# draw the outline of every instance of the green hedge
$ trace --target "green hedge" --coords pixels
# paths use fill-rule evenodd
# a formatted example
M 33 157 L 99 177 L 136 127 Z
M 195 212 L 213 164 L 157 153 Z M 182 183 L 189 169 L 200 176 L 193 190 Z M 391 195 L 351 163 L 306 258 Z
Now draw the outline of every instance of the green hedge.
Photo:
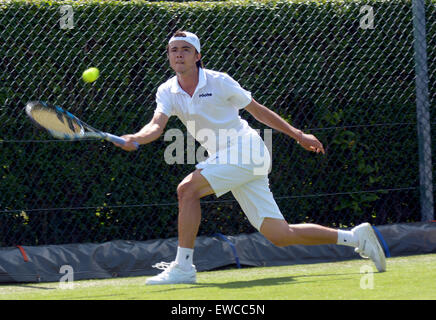
M 177 223 L 176 186 L 193 169 L 193 165 L 166 165 L 162 152 L 169 143 L 161 139 L 135 153 L 124 153 L 107 143 L 51 141 L 48 135 L 31 127 L 23 112 L 26 101 L 37 99 L 60 104 L 97 128 L 118 134 L 134 132 L 150 120 L 155 107 L 154 96 L 158 85 L 172 75 L 164 53 L 167 40 L 177 28 L 197 32 L 202 41 L 203 60 L 207 68 L 227 72 L 253 93 L 255 99 L 278 113 L 297 127 L 317 135 L 327 148 L 327 155 L 322 157 L 306 153 L 284 135 L 273 133 L 273 169 L 270 175 L 271 188 L 284 215 L 291 223 L 314 222 L 332 226 L 348 227 L 363 221 L 379 224 L 419 220 L 418 163 L 414 86 L 413 31 L 410 1 L 298 1 L 159 2 L 125 1 L 11 1 L 0 5 L 0 64 L 1 69 L 0 114 L 0 245 L 81 242 L 96 242 L 118 239 L 142 240 L 175 236 Z M 203 222 L 199 234 L 253 232 L 232 195 L 227 194 L 217 202 L 213 195 L 204 199 Z M 67 4 L 74 8 L 74 28 L 66 31 L 59 28 L 60 6 Z M 375 30 L 359 28 L 360 8 L 364 5 L 374 6 Z M 101 78 L 91 86 L 80 81 L 81 72 L 91 66 L 99 67 Z M 242 115 L 256 128 L 265 128 L 243 111 Z M 177 119 L 171 119 L 167 128 L 182 127 Z M 427 30 L 433 42 L 435 30 L 434 25 Z M 434 77 L 435 62 L 433 58 L 430 65 Z M 434 1 L 427 4 L 434 9 Z M 434 47 L 429 54 L 434 58 Z

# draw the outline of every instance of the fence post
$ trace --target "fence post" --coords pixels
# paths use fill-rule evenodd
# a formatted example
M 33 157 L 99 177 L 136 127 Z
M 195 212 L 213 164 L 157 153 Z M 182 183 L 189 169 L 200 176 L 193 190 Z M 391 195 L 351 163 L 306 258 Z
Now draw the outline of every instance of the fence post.
M 416 81 L 415 79 L 416 89 L 417 125 L 418 135 L 419 157 L 419 170 L 421 214 L 422 221 L 430 221 L 434 219 L 434 211 L 432 173 L 431 144 L 430 119 L 429 102 L 427 56 L 426 35 L 425 8 L 424 0 L 412 0 L 414 36 L 414 49 Z

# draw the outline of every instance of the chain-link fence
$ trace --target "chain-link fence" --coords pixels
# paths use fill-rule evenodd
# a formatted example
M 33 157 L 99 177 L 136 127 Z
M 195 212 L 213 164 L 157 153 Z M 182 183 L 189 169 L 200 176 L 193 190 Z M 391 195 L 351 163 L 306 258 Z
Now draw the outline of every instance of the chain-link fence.
M 272 170 L 270 174 L 270 187 L 283 214 L 290 223 L 312 222 L 335 227 L 350 227 L 363 221 L 379 224 L 422 221 L 421 202 L 431 203 L 435 189 L 431 177 L 431 155 L 436 149 L 434 134 L 430 141 L 429 130 L 417 130 L 421 123 L 435 133 L 436 77 L 436 2 L 427 0 L 424 4 L 426 20 L 418 19 L 426 32 L 420 42 L 426 40 L 425 59 L 415 59 L 415 39 L 424 29 L 414 29 L 414 12 L 411 1 L 297 1 L 156 2 L 68 1 L 0 1 L 1 77 L 0 110 L 0 245 L 25 244 L 29 245 L 77 242 L 99 242 L 117 239 L 140 240 L 171 237 L 177 235 L 177 184 L 195 168 L 193 164 L 166 164 L 163 151 L 172 143 L 162 138 L 133 153 L 126 153 L 108 143 L 89 141 L 67 142 L 53 139 L 46 133 L 35 129 L 26 118 L 23 109 L 28 100 L 44 100 L 64 107 L 97 128 L 120 135 L 137 131 L 151 119 L 155 106 L 155 94 L 158 86 L 173 75 L 166 58 L 166 44 L 172 33 L 179 29 L 193 31 L 201 38 L 204 67 L 230 74 L 261 103 L 275 111 L 295 126 L 318 137 L 326 147 L 327 155 L 321 156 L 306 152 L 285 135 L 276 132 L 272 134 Z M 235 234 L 254 231 L 230 193 L 218 198 L 210 195 L 202 200 L 201 236 L 216 233 Z M 80 80 L 82 71 L 91 66 L 99 67 L 101 76 L 95 83 L 87 84 Z M 262 133 L 266 128 L 242 111 L 241 116 Z M 180 122 L 172 116 L 166 128 L 183 128 Z M 417 118 L 417 105 L 428 109 Z M 420 163 L 428 172 L 420 179 Z M 433 212 L 430 205 L 426 215 L 431 218 Z

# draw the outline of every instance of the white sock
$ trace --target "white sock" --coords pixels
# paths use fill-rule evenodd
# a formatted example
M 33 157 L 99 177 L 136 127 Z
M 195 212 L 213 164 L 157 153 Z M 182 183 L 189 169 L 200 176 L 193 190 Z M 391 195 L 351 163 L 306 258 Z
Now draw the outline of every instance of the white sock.
M 193 260 L 193 255 L 194 249 L 178 247 L 177 252 L 176 258 L 176 262 L 181 268 L 185 270 L 189 270 L 192 268 Z
M 357 238 L 352 231 L 338 230 L 338 235 L 337 244 L 340 245 L 344 245 L 354 247 L 358 247 L 358 240 Z

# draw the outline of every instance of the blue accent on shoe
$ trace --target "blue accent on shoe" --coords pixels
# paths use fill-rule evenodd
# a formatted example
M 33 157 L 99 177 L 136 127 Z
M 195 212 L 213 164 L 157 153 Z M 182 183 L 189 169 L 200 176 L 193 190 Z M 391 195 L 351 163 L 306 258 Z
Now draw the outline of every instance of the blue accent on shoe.
M 382 235 L 378 229 L 374 226 L 372 226 L 378 237 L 382 245 L 385 252 L 386 257 L 391 257 L 389 249 L 386 242 L 385 241 Z

